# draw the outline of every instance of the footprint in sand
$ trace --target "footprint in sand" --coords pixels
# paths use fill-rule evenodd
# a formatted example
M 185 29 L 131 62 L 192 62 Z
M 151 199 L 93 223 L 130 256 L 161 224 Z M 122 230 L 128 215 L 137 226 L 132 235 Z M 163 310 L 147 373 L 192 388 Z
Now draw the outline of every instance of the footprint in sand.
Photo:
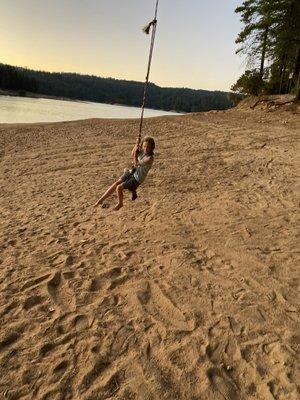
M 47 283 L 47 289 L 50 296 L 54 303 L 58 305 L 62 311 L 68 312 L 69 311 L 74 311 L 76 308 L 76 300 L 73 292 L 70 288 L 68 283 L 62 276 L 61 272 L 56 272 L 53 276 Z
M 195 321 L 187 319 L 181 310 L 177 307 L 173 303 L 163 292 L 159 286 L 154 283 L 147 283 L 145 287 L 137 293 L 137 297 L 140 302 L 148 311 L 154 318 L 159 320 L 164 324 L 166 328 L 173 330 L 180 331 L 192 331 L 195 327 Z
M 83 377 L 81 381 L 80 386 L 81 391 L 85 391 L 88 387 L 90 387 L 97 378 L 104 373 L 110 365 L 110 363 L 105 360 L 101 358 L 96 361 L 94 365 Z
M 91 324 L 91 318 L 87 315 L 83 314 L 79 314 L 72 312 L 67 312 L 58 317 L 55 321 L 57 335 L 66 335 L 63 340 L 68 340 L 79 332 L 85 331 L 90 328 Z M 46 343 L 44 347 L 40 350 L 46 353 L 49 351 L 53 349 L 50 343 Z
M 62 360 L 53 368 L 52 373 L 52 378 L 51 378 L 49 383 L 55 383 L 62 379 L 63 376 L 66 372 L 69 366 L 69 361 L 67 360 Z
M 23 307 L 26 311 L 42 303 L 44 299 L 43 297 L 38 295 L 33 295 L 35 296 L 31 296 L 26 299 L 24 304 Z
M 70 363 L 66 360 L 64 360 L 60 362 L 54 367 L 53 372 L 53 374 L 60 373 L 64 372 L 67 368 L 69 364 Z
M 90 283 L 89 281 L 89 286 L 88 288 L 90 292 L 97 292 L 103 289 L 104 286 L 103 281 L 101 278 L 101 277 L 96 276 L 95 278 L 91 279 Z
M 4 309 L 0 309 L 0 318 L 2 318 L 9 313 L 11 318 L 13 314 L 19 305 L 19 302 L 15 300 L 12 301 L 12 302 L 7 305 Z
M 92 292 L 104 291 L 108 289 L 113 289 L 119 285 L 125 282 L 128 278 L 129 277 L 125 274 L 121 275 L 122 271 L 121 267 L 115 267 L 108 270 L 107 270 L 93 278 L 90 282 L 89 289 Z
M 76 315 L 72 322 L 72 324 L 76 331 L 81 331 L 86 330 L 89 326 L 89 320 L 87 316 L 79 314 L 80 315 Z
M 22 286 L 21 291 L 25 291 L 23 290 L 34 287 L 40 285 L 38 284 L 44 281 L 50 277 L 50 274 L 45 274 L 47 275 L 43 275 L 35 279 L 29 280 Z
M 183 371 L 192 371 L 196 366 L 199 359 L 199 352 L 197 344 L 191 342 L 186 344 L 171 352 L 169 358 L 171 363 Z
M 222 370 L 216 368 L 212 368 L 207 371 L 207 373 L 208 377 L 212 385 L 214 390 L 221 394 L 224 398 L 226 400 L 242 400 L 241 396 L 237 387 L 233 380 L 226 375 Z
M 237 361 L 241 359 L 241 350 L 235 338 L 230 336 L 225 350 L 227 356 L 230 363 Z
M 1 340 L 0 341 L 0 352 L 4 351 L 5 350 L 10 346 L 14 344 L 17 340 L 19 340 L 21 336 L 19 332 L 14 332 L 14 331 L 9 333 Z
M 50 344 L 50 342 L 45 344 L 40 348 L 39 353 L 39 354 L 41 357 L 45 357 L 46 356 L 56 347 L 54 343 L 51 342 Z
M 108 370 L 103 373 L 102 378 L 93 384 L 92 389 L 92 393 L 97 393 L 97 399 L 108 399 L 113 398 L 114 395 L 120 390 L 122 381 L 124 380 L 124 373 L 122 370 L 115 372 Z M 88 399 L 96 398 L 93 395 L 85 398 Z

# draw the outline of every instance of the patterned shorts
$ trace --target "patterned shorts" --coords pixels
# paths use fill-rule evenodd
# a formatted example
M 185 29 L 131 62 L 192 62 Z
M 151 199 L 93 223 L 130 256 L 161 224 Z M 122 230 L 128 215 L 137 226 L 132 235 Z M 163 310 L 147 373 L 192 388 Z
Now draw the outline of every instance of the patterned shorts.
M 120 178 L 122 180 L 123 184 L 123 188 L 131 191 L 135 191 L 139 185 L 139 184 L 135 178 L 134 179 L 133 172 L 132 172 L 128 170 L 125 170 L 123 174 Z

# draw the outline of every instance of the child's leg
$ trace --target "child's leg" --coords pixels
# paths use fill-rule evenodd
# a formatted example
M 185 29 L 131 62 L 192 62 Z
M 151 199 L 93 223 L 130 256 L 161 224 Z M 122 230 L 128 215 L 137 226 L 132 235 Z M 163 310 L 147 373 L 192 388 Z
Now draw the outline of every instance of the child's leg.
M 107 190 L 100 198 L 95 204 L 95 208 L 96 207 L 103 204 L 104 200 L 108 198 L 116 189 L 118 185 L 119 185 L 123 182 L 122 181 L 120 178 L 119 180 L 112 184 Z
M 115 207 L 114 210 L 119 210 L 123 205 L 123 184 L 118 184 L 120 185 L 117 185 L 116 189 L 118 197 L 118 203 Z

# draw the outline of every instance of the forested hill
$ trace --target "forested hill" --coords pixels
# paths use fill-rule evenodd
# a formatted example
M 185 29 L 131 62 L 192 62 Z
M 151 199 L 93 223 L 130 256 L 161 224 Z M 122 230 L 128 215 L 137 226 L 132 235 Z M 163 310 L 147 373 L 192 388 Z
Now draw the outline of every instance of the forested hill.
M 87 75 L 82 75 L 75 73 L 53 73 L 37 71 L 0 64 L 0 89 L 20 91 L 25 96 L 26 91 L 41 94 L 95 102 L 115 104 L 121 104 L 140 107 L 143 93 L 143 82 L 120 80 L 109 78 L 104 78 Z M 227 109 L 233 106 L 229 93 L 220 91 L 195 90 L 184 88 L 163 88 L 151 83 L 149 85 L 146 107 L 155 109 L 170 110 L 185 112 L 207 111 L 215 109 Z

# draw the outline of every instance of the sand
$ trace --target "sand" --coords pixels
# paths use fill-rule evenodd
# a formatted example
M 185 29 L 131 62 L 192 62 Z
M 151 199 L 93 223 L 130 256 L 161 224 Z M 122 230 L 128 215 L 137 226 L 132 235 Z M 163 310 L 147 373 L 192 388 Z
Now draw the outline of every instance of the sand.
M 255 399 L 262 400 L 296 400 L 299 381 L 299 316 L 298 267 L 299 251 L 297 170 L 299 166 L 297 136 L 300 126 L 299 114 L 286 111 L 269 112 L 245 109 L 147 119 L 143 131 L 156 137 L 157 147 L 155 163 L 135 202 L 125 192 L 124 207 L 115 213 L 116 195 L 112 198 L 107 209 L 95 209 L 93 205 L 106 188 L 130 165 L 130 153 L 138 127 L 138 120 L 91 120 L 61 123 L 21 125 L 0 125 L 1 165 L 0 310 L 0 399 L 56 399 L 221 400 Z

